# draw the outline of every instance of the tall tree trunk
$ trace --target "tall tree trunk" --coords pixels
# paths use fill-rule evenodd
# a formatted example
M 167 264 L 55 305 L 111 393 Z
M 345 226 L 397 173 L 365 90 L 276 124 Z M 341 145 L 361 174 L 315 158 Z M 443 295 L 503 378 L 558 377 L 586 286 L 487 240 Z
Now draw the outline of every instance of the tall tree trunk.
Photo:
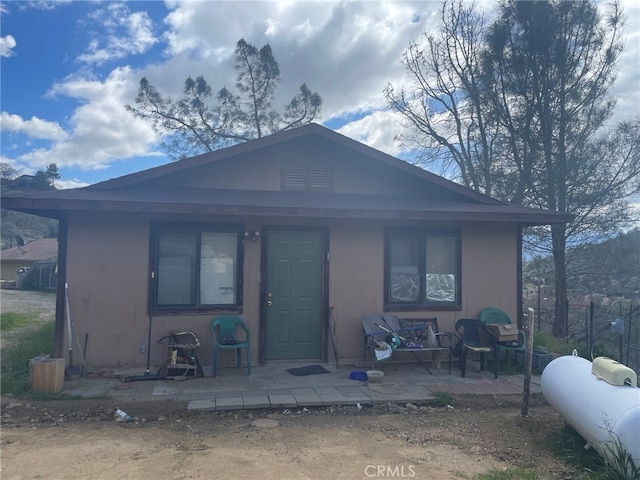
M 552 240 L 552 252 L 554 265 L 555 283 L 555 296 L 554 317 L 552 333 L 556 338 L 565 338 L 567 333 L 568 303 L 567 289 L 566 268 L 566 227 L 563 223 L 551 226 Z

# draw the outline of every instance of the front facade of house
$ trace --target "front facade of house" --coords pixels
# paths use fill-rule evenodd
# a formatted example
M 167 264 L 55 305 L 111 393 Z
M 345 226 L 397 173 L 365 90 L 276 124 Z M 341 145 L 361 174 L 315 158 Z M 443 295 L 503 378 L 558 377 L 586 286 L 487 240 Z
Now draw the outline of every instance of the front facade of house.
M 87 338 L 87 362 L 90 368 L 145 366 L 149 339 L 151 367 L 164 363 L 167 351 L 155 341 L 173 331 L 194 331 L 201 343 L 197 353 L 202 364 L 211 364 L 210 320 L 218 314 L 240 314 L 251 330 L 253 362 L 333 360 L 329 328 L 335 322 L 336 348 L 341 364 L 362 362 L 361 316 L 370 313 L 397 313 L 410 318 L 437 317 L 441 331 L 453 330 L 456 319 L 474 317 L 486 306 L 499 306 L 515 319 L 520 315 L 520 242 L 522 226 L 567 221 L 567 217 L 546 211 L 508 206 L 424 171 L 314 124 L 81 189 L 45 193 L 34 197 L 3 197 L 3 206 L 61 219 L 60 284 L 69 286 L 70 311 L 76 335 Z M 65 352 L 64 307 L 59 290 L 56 351 Z M 231 365 L 234 359 L 231 351 L 220 362 Z

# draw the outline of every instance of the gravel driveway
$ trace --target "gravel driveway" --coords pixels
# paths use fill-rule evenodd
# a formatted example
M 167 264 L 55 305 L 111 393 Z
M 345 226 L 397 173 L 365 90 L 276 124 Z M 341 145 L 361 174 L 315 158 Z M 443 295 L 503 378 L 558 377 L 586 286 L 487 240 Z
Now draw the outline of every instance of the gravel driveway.
M 36 320 L 42 322 L 53 322 L 55 318 L 56 295 L 54 291 L 48 292 L 7 289 L 0 289 L 0 311 L 2 314 L 11 312 L 22 313 L 33 312 L 37 314 Z M 2 349 L 2 356 L 5 357 L 7 348 L 14 343 L 13 338 L 18 335 L 23 331 L 32 327 L 29 326 L 25 327 L 19 327 L 3 333 L 0 339 L 0 349 Z
M 35 312 L 39 314 L 39 319 L 43 321 L 55 320 L 55 312 L 56 296 L 55 291 L 48 292 L 7 289 L 0 289 L 0 309 L 1 313 L 14 312 L 24 313 L 29 312 Z

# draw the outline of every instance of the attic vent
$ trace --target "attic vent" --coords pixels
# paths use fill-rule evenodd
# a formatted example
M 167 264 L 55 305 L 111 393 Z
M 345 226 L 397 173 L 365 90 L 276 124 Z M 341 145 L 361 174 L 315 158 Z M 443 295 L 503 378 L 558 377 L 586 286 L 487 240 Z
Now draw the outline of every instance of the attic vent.
M 309 187 L 312 189 L 328 189 L 330 185 L 330 178 L 328 166 L 324 165 L 311 164 L 309 170 Z
M 306 188 L 306 164 L 294 164 L 292 163 L 285 166 L 285 186 L 288 188 Z
M 313 190 L 318 190 L 329 191 L 332 187 L 332 178 L 330 165 L 308 161 L 293 161 L 284 163 L 282 175 L 282 189 Z

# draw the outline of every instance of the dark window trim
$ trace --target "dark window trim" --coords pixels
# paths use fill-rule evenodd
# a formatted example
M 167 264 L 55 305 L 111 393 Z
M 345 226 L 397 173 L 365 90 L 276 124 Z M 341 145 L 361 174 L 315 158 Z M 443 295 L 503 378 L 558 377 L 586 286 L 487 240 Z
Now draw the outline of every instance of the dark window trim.
M 242 313 L 243 299 L 244 230 L 244 225 L 224 223 L 192 222 L 163 222 L 159 221 L 151 223 L 150 234 L 149 289 L 148 308 L 149 314 L 177 315 L 186 314 L 209 314 L 232 313 Z M 175 305 L 157 306 L 157 285 L 156 278 L 158 262 L 158 235 L 162 233 L 193 233 L 200 234 L 204 232 L 237 233 L 237 260 L 235 289 L 236 287 L 236 300 L 234 305 L 201 305 L 196 302 L 199 295 L 200 269 L 200 261 L 196 262 L 196 266 L 194 274 L 196 278 L 195 289 L 192 293 L 195 297 L 193 306 Z M 201 235 L 197 235 L 196 249 L 199 260 L 201 241 Z
M 462 232 L 460 229 L 444 228 L 401 228 L 389 227 L 385 229 L 384 238 L 384 290 L 383 295 L 385 312 L 392 311 L 406 312 L 415 311 L 460 311 L 462 307 Z M 391 302 L 389 297 L 390 265 L 390 236 L 394 234 L 398 234 L 421 235 L 424 246 L 424 241 L 427 237 L 444 236 L 454 236 L 456 239 L 456 273 L 456 302 L 403 303 L 399 303 Z M 424 270 L 420 272 L 420 285 L 421 295 L 424 295 L 425 283 Z M 424 268 L 426 261 L 424 247 L 421 252 L 421 268 Z

